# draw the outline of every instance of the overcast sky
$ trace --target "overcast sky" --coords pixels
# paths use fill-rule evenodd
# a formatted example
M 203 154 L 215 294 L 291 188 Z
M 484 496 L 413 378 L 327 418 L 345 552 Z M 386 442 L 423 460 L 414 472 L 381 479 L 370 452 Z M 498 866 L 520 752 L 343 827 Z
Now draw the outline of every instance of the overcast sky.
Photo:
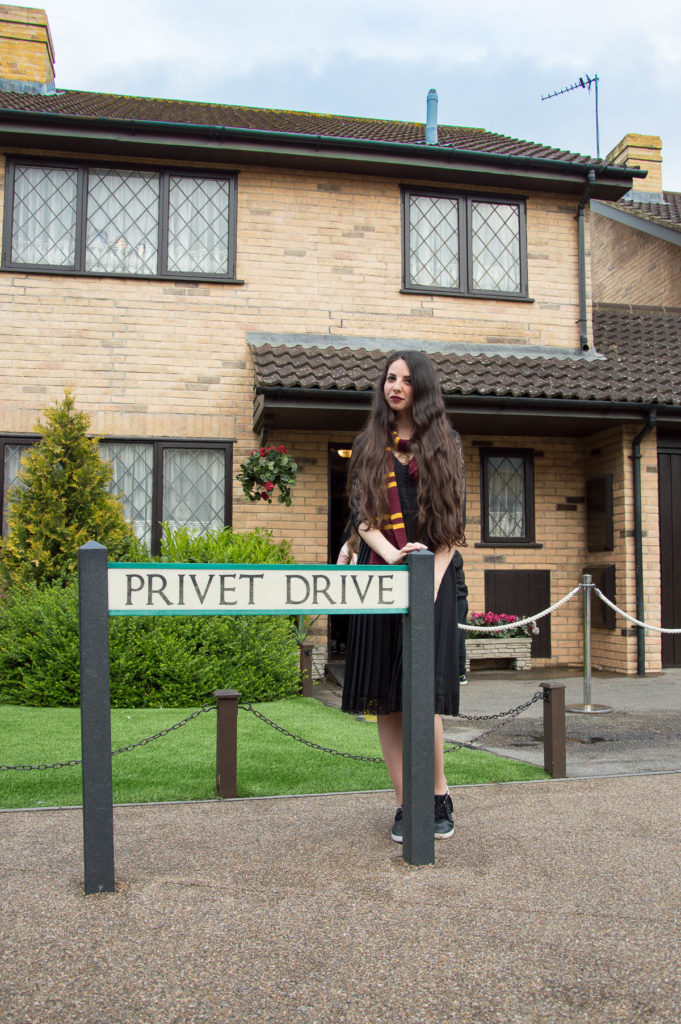
M 582 89 L 542 102 L 542 96 L 576 82 L 580 76 L 599 75 L 600 151 L 602 157 L 628 132 L 659 135 L 663 141 L 663 185 L 681 192 L 681 141 L 679 103 L 681 96 L 681 2 L 677 0 L 580 0 L 559 4 L 546 0 L 476 0 L 423 0 L 249 0 L 116 0 L 115 4 L 101 4 L 88 0 L 44 0 L 56 52 L 56 87 L 424 122 L 428 89 L 438 89 L 440 123 L 471 126 L 596 156 L 595 95 Z

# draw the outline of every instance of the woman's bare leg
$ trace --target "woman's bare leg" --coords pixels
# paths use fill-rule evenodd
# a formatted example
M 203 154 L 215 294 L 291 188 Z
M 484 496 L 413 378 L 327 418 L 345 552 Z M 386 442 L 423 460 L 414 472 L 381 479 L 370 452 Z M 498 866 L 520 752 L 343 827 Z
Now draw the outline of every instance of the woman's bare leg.
M 381 748 L 386 765 L 395 793 L 398 806 L 402 804 L 402 712 L 396 712 L 377 716 L 378 731 Z
M 448 785 L 444 768 L 444 734 L 442 718 L 440 715 L 435 715 L 434 722 L 434 793 L 442 795 L 448 793 Z
M 395 791 L 397 804 L 402 805 L 403 789 L 402 750 L 402 712 L 377 716 L 379 738 L 388 773 Z M 441 716 L 437 714 L 434 718 L 434 767 L 434 793 L 443 794 L 448 792 L 448 786 L 444 770 L 444 750 L 443 725 Z

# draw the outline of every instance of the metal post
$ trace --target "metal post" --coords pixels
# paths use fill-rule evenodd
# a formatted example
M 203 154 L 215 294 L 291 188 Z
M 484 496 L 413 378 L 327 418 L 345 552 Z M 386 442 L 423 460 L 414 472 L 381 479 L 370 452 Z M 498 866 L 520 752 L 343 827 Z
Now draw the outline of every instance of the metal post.
M 566 740 L 565 717 L 565 684 L 558 682 L 545 682 L 540 685 L 545 692 L 545 700 L 543 710 L 544 755 L 544 769 L 554 778 L 566 778 Z
M 217 702 L 217 712 L 216 777 L 217 795 L 222 798 L 233 798 L 237 796 L 237 724 L 239 692 L 232 689 L 226 690 L 215 690 L 213 694 Z
M 591 604 L 593 584 L 591 574 L 584 574 L 582 579 L 583 599 L 583 700 L 582 704 L 570 704 L 566 706 L 566 711 L 577 713 L 608 713 L 613 711 L 612 707 L 599 704 L 593 704 L 591 700 L 591 674 L 592 670 L 591 657 Z
M 85 893 L 113 892 L 115 888 L 111 740 L 107 549 L 95 541 L 79 547 L 79 618 L 83 824 Z
M 434 557 L 432 552 L 420 551 L 408 555 L 409 579 L 409 611 L 403 618 L 403 674 L 402 678 L 403 732 L 403 858 L 407 863 L 417 866 L 434 863 Z

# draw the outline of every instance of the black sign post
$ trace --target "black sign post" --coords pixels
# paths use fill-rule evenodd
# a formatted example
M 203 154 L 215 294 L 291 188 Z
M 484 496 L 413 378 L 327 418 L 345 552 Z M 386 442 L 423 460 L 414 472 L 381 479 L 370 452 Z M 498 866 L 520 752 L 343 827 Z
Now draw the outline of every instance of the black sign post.
M 420 866 L 434 863 L 434 585 L 434 555 L 428 551 L 419 551 L 408 556 L 409 578 L 409 611 L 403 619 L 403 860 L 412 865 Z
M 84 864 L 86 894 L 115 891 L 110 701 L 109 615 L 222 614 L 379 613 L 403 614 L 403 721 L 404 829 L 403 858 L 413 866 L 434 863 L 433 807 L 434 777 L 434 613 L 433 590 L 434 559 L 431 551 L 410 554 L 407 567 L 401 566 L 187 565 L 107 563 L 107 549 L 92 541 L 79 549 L 79 600 Z
M 82 780 L 85 893 L 113 892 L 115 888 L 110 696 L 109 625 L 107 567 L 107 549 L 96 542 L 90 542 L 79 548 L 79 610 L 81 709 Z

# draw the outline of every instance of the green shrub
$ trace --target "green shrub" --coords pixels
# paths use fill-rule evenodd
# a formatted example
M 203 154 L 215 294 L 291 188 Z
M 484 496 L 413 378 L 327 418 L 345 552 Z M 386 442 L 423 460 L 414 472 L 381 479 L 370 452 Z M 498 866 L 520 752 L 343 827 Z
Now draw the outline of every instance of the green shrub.
M 125 519 L 121 500 L 107 491 L 112 473 L 111 466 L 100 459 L 96 439 L 87 436 L 90 419 L 85 413 L 77 412 L 72 394 L 67 390 L 63 401 L 45 410 L 45 423 L 38 423 L 36 429 L 43 434 L 41 439 L 24 454 L 17 484 L 10 492 L 8 519 L 9 535 L 0 544 L 0 577 L 7 588 L 17 584 L 34 583 L 48 586 L 57 581 L 65 584 L 77 570 L 78 548 L 88 541 L 96 541 L 107 546 L 111 560 L 139 558 L 140 545 L 135 536 L 133 528 Z
M 258 528 L 248 533 L 234 533 L 230 527 L 210 531 L 197 535 L 185 527 L 172 528 L 165 522 L 162 526 L 161 554 L 160 561 L 172 563 L 185 563 L 189 562 L 247 564 L 291 564 L 292 560 L 290 541 L 284 540 L 278 543 L 273 540 L 271 530 Z
M 231 688 L 238 690 L 245 700 L 260 701 L 279 699 L 299 693 L 298 649 L 291 620 L 287 617 L 261 616 L 193 616 L 185 617 L 111 617 L 110 626 L 111 697 L 113 707 L 187 707 L 210 700 L 214 689 Z M 63 588 L 59 585 L 40 589 L 34 584 L 14 589 L 0 605 L 0 702 L 45 706 L 76 706 L 80 702 L 77 583 L 72 583 Z

